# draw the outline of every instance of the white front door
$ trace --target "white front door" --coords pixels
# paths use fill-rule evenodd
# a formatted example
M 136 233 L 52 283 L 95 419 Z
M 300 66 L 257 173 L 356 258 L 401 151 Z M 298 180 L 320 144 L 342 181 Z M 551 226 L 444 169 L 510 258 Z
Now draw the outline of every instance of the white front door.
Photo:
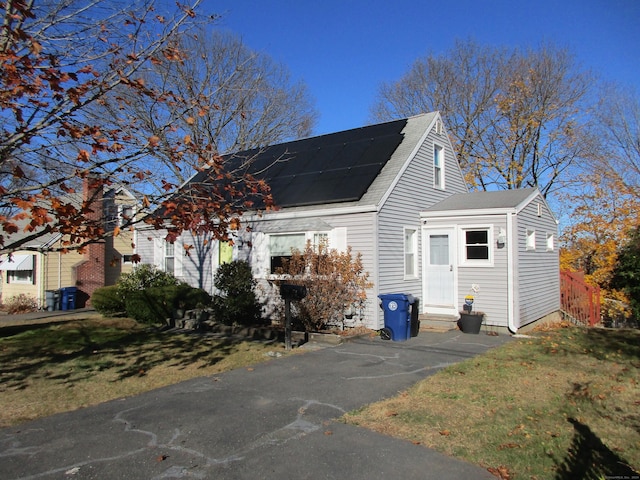
M 423 243 L 425 250 L 423 257 L 424 280 L 423 289 L 424 307 L 422 312 L 427 313 L 446 315 L 456 315 L 458 309 L 456 304 L 457 296 L 457 271 L 455 241 L 455 228 L 442 228 L 436 229 L 424 228 L 423 233 Z

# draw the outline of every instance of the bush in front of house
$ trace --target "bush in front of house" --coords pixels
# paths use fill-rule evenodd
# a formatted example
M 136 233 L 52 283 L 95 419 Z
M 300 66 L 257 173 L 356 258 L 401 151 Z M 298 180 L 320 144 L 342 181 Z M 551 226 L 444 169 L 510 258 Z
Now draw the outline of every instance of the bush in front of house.
M 130 272 L 121 275 L 116 284 L 118 290 L 124 299 L 130 293 L 144 290 L 148 288 L 167 286 L 174 286 L 181 283 L 174 275 L 160 270 L 153 265 L 146 264 L 142 264 L 137 266 Z
M 253 325 L 261 322 L 261 308 L 254 290 L 256 284 L 249 263 L 245 261 L 234 261 L 226 264 L 220 265 L 214 277 L 214 285 L 222 293 L 214 296 L 212 308 L 215 320 L 227 325 L 237 324 L 246 326 Z
M 38 305 L 37 301 L 34 297 L 24 294 L 21 294 L 8 298 L 4 305 L 4 308 L 8 314 L 17 314 L 33 312 L 38 310 Z
M 199 308 L 205 308 L 211 305 L 211 296 L 204 290 L 192 287 L 184 283 L 176 285 L 171 285 L 148 288 L 132 292 L 125 297 L 125 304 L 127 315 L 140 323 L 152 325 L 175 319 L 176 312 L 180 310 L 184 311 Z
M 175 276 L 157 269 L 152 265 L 143 264 L 135 268 L 132 272 L 123 274 L 115 285 L 96 289 L 91 298 L 92 304 L 99 313 L 106 316 L 113 316 L 125 314 L 141 323 L 150 324 L 162 323 L 169 319 L 173 319 L 175 311 L 179 309 L 186 310 L 211 306 L 211 298 L 209 294 L 201 289 L 194 288 L 178 280 Z
M 285 275 L 288 283 L 306 286 L 307 296 L 302 300 L 293 302 L 292 309 L 307 331 L 320 331 L 330 326 L 342 325 L 345 313 L 353 308 L 361 308 L 366 301 L 366 289 L 373 285 L 369 280 L 369 273 L 364 270 L 362 259 L 359 253 L 354 255 L 350 247 L 343 253 L 322 244 L 314 246 L 308 241 L 304 251 L 293 251 L 291 258 L 285 261 L 283 266 L 277 273 Z
M 97 288 L 93 293 L 91 297 L 91 304 L 97 312 L 106 317 L 112 317 L 124 315 L 126 311 L 124 299 L 120 293 L 117 286 L 113 285 L 114 286 L 109 286 Z

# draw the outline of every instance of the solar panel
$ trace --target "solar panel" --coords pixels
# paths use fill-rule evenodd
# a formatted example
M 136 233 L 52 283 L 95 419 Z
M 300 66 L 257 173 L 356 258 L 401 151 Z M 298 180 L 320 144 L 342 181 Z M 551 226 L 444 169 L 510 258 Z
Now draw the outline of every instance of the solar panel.
M 236 167 L 250 158 L 251 163 L 248 171 L 269 184 L 276 205 L 283 207 L 324 204 L 360 200 L 403 139 L 402 131 L 407 123 L 405 119 L 281 144 L 234 154 L 224 157 L 231 168 Z

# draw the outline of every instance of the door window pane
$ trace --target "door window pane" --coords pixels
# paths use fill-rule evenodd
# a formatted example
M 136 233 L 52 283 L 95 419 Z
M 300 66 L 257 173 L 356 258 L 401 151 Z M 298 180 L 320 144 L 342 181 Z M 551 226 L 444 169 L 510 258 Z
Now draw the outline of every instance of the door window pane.
M 449 236 L 445 234 L 445 235 L 429 235 L 430 257 L 430 265 L 449 265 Z

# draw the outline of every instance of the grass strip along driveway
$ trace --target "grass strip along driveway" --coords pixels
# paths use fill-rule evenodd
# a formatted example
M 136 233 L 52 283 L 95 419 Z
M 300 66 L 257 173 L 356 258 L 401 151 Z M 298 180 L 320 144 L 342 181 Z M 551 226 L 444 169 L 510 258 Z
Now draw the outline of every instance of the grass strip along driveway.
M 51 325 L 34 326 L 18 329 L 9 327 L 0 329 L 0 428 L 56 413 L 73 410 L 110 400 L 134 395 L 196 377 L 211 375 L 241 367 L 247 367 L 269 359 L 269 353 L 286 353 L 282 344 L 216 337 L 197 333 L 163 332 L 147 328 L 129 319 L 106 319 L 96 314 L 87 318 Z
M 494 466 L 490 471 L 501 479 L 571 479 L 640 478 L 640 331 L 627 330 L 587 329 L 565 325 L 510 342 L 483 355 L 449 367 L 421 382 L 398 396 L 346 415 L 344 421 L 427 446 L 482 466 Z

